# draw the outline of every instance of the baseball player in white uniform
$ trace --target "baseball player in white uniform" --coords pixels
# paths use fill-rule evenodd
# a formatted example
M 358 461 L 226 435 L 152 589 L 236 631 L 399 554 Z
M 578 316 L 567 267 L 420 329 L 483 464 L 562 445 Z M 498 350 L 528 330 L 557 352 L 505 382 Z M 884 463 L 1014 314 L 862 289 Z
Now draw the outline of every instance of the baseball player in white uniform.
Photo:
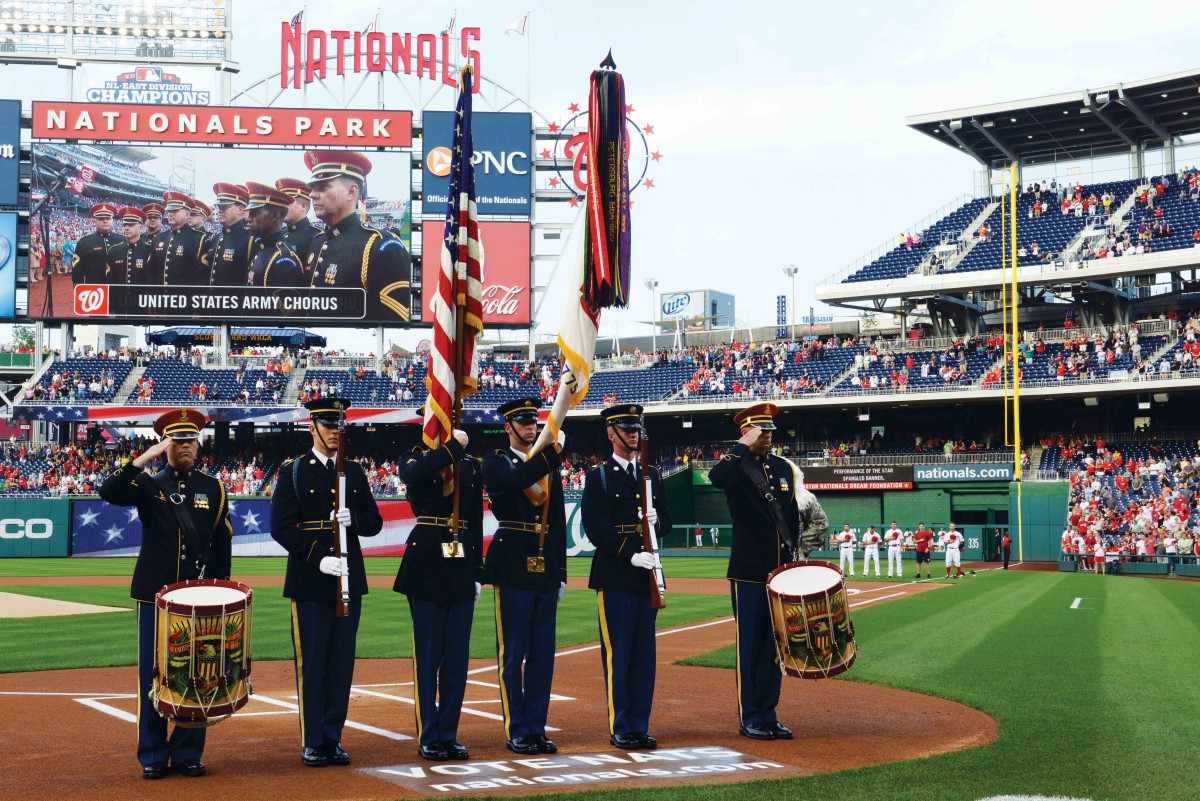
M 876 532 L 875 528 L 872 524 L 868 529 L 863 538 L 864 549 L 863 564 L 863 569 L 864 577 L 869 576 L 869 565 L 872 559 L 874 561 L 875 577 L 880 577 L 879 556 L 879 545 L 883 538 Z
M 850 577 L 854 577 L 854 553 L 857 537 L 848 524 L 844 524 L 843 529 L 834 536 L 839 546 L 840 568 Z
M 896 522 L 892 521 L 890 528 L 885 532 L 884 537 L 888 547 L 888 562 L 887 577 L 893 577 L 893 570 L 896 577 L 902 577 L 902 556 L 904 541 L 904 533 L 897 527 Z
M 951 522 L 949 531 L 944 533 L 943 540 L 945 551 L 946 577 L 950 577 L 950 570 L 952 565 L 957 569 L 956 578 L 961 578 L 963 574 L 961 567 L 961 548 L 964 542 L 962 534 L 956 529 L 955 524 Z

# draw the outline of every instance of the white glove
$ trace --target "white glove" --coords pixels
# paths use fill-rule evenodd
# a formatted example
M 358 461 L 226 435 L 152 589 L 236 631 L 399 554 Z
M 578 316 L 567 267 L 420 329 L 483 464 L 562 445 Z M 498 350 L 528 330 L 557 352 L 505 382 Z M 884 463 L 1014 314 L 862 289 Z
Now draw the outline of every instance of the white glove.
M 645 552 L 640 552 L 633 555 L 630 560 L 632 565 L 639 568 L 650 570 L 655 567 L 655 563 L 653 554 Z
M 654 507 L 650 507 L 649 512 L 647 517 L 649 524 L 656 526 L 659 519 L 657 511 Z
M 469 439 L 465 431 L 455 429 L 452 433 L 454 439 L 458 441 L 463 448 L 467 447 Z
M 474 597 L 474 603 L 477 604 L 481 596 L 482 588 L 482 584 L 476 581 L 474 585 L 475 590 Z
M 557 437 L 557 443 L 560 449 L 564 447 L 566 438 L 565 431 L 559 430 Z
M 352 516 L 350 508 L 343 508 L 331 514 L 331 519 L 348 528 L 351 526 Z
M 566 582 L 562 582 L 559 589 L 558 596 L 558 601 L 561 601 L 564 597 L 567 586 Z
M 349 574 L 347 558 L 343 557 L 329 556 L 322 558 L 319 566 L 320 572 L 336 577 L 345 576 Z

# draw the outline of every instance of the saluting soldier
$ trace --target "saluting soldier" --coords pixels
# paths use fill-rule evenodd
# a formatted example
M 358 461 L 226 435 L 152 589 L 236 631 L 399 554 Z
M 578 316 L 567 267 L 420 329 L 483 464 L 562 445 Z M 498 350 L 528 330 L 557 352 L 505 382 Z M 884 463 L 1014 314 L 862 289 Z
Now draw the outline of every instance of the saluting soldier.
M 159 715 L 150 698 L 154 668 L 156 612 L 155 595 L 164 585 L 195 579 L 230 579 L 232 532 L 225 489 L 221 481 L 193 468 L 198 451 L 198 436 L 208 419 L 196 409 L 185 408 L 168 411 L 157 419 L 153 427 L 161 440 L 134 459 L 125 458 L 119 470 L 108 477 L 98 491 L 101 498 L 114 505 L 136 507 L 142 526 L 142 541 L 132 578 L 131 596 L 136 602 L 138 637 L 138 757 L 145 779 L 162 779 L 171 771 L 195 778 L 206 774 L 202 759 L 207 729 L 175 727 L 168 737 L 168 721 Z M 144 467 L 165 455 L 166 466 L 153 476 L 144 472 Z
M 289 177 L 275 181 L 275 188 L 281 191 L 291 199 L 284 221 L 283 239 L 299 258 L 306 285 L 310 283 L 311 263 L 314 238 L 322 231 L 310 222 L 309 215 L 311 207 L 311 194 L 307 182 Z
M 251 234 L 257 238 L 257 249 L 248 272 L 246 283 L 251 286 L 299 287 L 303 285 L 302 263 L 297 255 L 284 239 L 281 224 L 291 202 L 289 196 L 271 186 L 254 182 L 247 182 L 246 186 L 249 193 L 248 220 Z
M 108 250 L 120 241 L 113 234 L 114 217 L 117 213 L 117 207 L 109 203 L 101 203 L 92 207 L 90 213 L 96 230 L 79 239 L 75 246 L 71 267 L 72 281 L 74 285 L 108 283 Z
M 208 274 L 208 254 L 205 244 L 205 236 L 190 226 L 192 204 L 197 202 L 182 192 L 168 191 L 163 196 L 170 231 L 161 252 L 161 261 L 157 256 L 158 252 L 157 245 L 155 249 L 154 269 L 163 276 L 163 282 L 169 286 L 207 286 Z
M 792 731 L 779 722 L 776 714 L 782 675 L 778 668 L 766 588 L 768 574 L 816 547 L 826 537 L 829 523 L 815 498 L 798 484 L 803 477 L 794 472 L 790 462 L 771 453 L 776 405 L 767 403 L 751 406 L 733 417 L 741 432 L 740 440 L 709 472 L 712 485 L 724 490 L 733 521 L 733 534 L 727 575 L 731 586 L 731 598 L 736 628 L 739 734 L 756 740 L 792 739 Z
M 339 421 L 351 402 L 338 398 L 323 398 L 305 403 L 310 415 L 311 451 L 282 463 L 271 503 L 271 537 L 287 550 L 288 558 L 283 595 L 291 599 L 292 627 L 303 764 L 310 767 L 350 764 L 350 758 L 340 742 L 347 714 L 354 667 L 356 637 L 361 615 L 362 597 L 369 592 L 359 538 L 376 536 L 384 524 L 361 465 L 348 459 L 342 460 L 347 483 L 341 510 L 335 508 L 336 454 L 341 447 Z M 339 576 L 348 575 L 350 599 L 347 617 L 336 616 Z M 336 526 L 347 528 L 347 551 L 340 557 L 333 556 Z
M 247 222 L 249 195 L 247 187 L 230 183 L 217 183 L 212 187 L 216 197 L 215 205 L 218 219 L 223 229 L 211 239 L 210 254 L 210 285 L 215 286 L 246 286 L 249 269 L 255 252 L 255 241 Z
M 139 207 L 122 207 L 119 213 L 122 223 L 123 241 L 111 247 L 109 251 L 108 274 L 108 283 L 134 285 L 143 285 L 155 283 L 151 271 L 151 246 L 144 234 L 145 213 Z
M 304 161 L 313 174 L 309 183 L 313 208 L 317 217 L 326 224 L 326 231 L 313 243 L 314 256 L 310 281 L 313 287 L 363 287 L 366 291 L 366 315 L 368 320 L 409 321 L 411 305 L 411 257 L 400 242 L 365 224 L 357 212 L 359 202 L 364 196 L 365 180 L 371 169 L 371 162 L 360 153 L 348 151 L 308 151 Z
M 497 409 L 504 418 L 509 447 L 484 456 L 482 464 L 484 482 L 498 526 L 487 553 L 486 581 L 494 586 L 499 679 L 507 749 L 519 754 L 556 753 L 557 746 L 545 733 L 554 667 L 556 611 L 566 588 L 566 523 L 562 486 L 559 477 L 561 442 L 527 458 L 527 452 L 536 439 L 540 399 L 528 398 L 507 402 Z
M 450 439 L 437 449 L 414 448 L 401 458 L 399 471 L 417 523 L 408 538 L 393 590 L 407 595 L 413 627 L 413 663 L 416 724 L 419 756 L 434 761 L 469 759 L 468 749 L 458 741 L 458 727 L 465 691 L 474 603 L 478 601 L 484 576 L 482 562 L 482 479 L 480 461 L 466 454 L 467 434 L 456 429 Z M 459 463 L 458 531 L 452 531 L 454 494 L 452 485 L 453 465 Z
M 651 605 L 649 572 L 656 567 L 656 556 L 643 549 L 643 525 L 655 525 L 658 532 L 670 531 L 671 525 L 665 490 L 657 468 L 638 464 L 642 406 L 628 404 L 609 407 L 601 413 L 614 453 L 586 474 L 581 509 L 584 532 L 595 547 L 588 586 L 597 591 L 602 663 L 608 700 L 610 744 L 625 749 L 656 749 L 657 740 L 648 733 L 654 688 L 656 661 L 655 626 L 657 611 Z M 649 520 L 642 520 L 641 513 L 646 474 L 651 478 L 652 491 Z

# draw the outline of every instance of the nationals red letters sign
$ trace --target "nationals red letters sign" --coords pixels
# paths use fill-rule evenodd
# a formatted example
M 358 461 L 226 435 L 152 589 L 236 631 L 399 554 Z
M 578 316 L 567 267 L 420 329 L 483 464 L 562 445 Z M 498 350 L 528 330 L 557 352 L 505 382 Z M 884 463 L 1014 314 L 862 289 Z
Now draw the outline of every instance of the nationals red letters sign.
M 479 222 L 480 237 L 484 248 L 483 277 L 483 320 L 485 327 L 529 325 L 531 317 L 530 279 L 531 275 L 530 246 L 530 223 Z M 422 295 L 423 321 L 431 321 L 433 317 L 430 304 L 435 296 L 444 243 L 444 221 L 429 220 L 422 223 Z
M 32 138 L 118 142 L 205 143 L 256 145 L 275 144 L 325 148 L 412 147 L 412 112 L 357 109 L 290 109 L 272 108 L 33 102 Z

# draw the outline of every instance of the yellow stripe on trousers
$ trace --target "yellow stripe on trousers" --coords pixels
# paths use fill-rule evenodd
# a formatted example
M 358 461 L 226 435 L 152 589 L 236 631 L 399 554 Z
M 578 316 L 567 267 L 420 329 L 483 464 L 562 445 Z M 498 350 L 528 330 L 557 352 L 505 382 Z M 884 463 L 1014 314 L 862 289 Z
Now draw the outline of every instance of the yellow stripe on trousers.
M 510 714 L 509 701 L 504 678 L 503 668 L 505 659 L 503 627 L 502 621 L 500 595 L 500 586 L 494 586 L 494 611 L 496 623 L 498 658 L 498 675 L 504 722 L 504 728 L 506 740 L 512 739 L 510 732 Z
M 738 581 L 733 581 L 735 620 L 735 645 L 736 663 L 735 670 L 738 704 L 738 711 L 739 723 L 744 724 L 742 700 L 742 673 L 741 656 L 742 650 L 741 617 L 739 613 L 738 594 Z
M 136 615 L 135 624 L 137 624 L 138 640 L 138 681 L 137 685 L 138 689 L 136 695 L 137 700 L 136 707 L 136 720 L 138 728 L 137 736 L 140 744 L 140 735 L 141 733 L 140 724 L 142 700 L 142 689 L 140 681 L 141 673 L 141 656 L 142 650 L 140 640 L 140 627 L 141 605 L 148 602 L 138 600 L 135 609 Z M 157 651 L 157 619 L 156 617 L 154 650 Z
M 416 732 L 418 743 L 420 743 L 423 727 L 420 708 L 420 698 L 417 653 L 415 641 L 415 624 L 411 636 L 413 659 L 413 689 L 414 707 L 416 723 Z
M 605 651 L 606 686 L 610 734 L 615 734 L 615 708 L 613 690 L 613 651 L 606 618 L 603 590 L 597 590 L 600 629 Z
M 297 699 L 299 713 L 301 740 L 301 747 L 305 746 L 305 723 L 304 710 L 305 706 L 304 695 L 302 648 L 298 616 L 297 601 L 291 600 L 292 632 L 296 667 Z

